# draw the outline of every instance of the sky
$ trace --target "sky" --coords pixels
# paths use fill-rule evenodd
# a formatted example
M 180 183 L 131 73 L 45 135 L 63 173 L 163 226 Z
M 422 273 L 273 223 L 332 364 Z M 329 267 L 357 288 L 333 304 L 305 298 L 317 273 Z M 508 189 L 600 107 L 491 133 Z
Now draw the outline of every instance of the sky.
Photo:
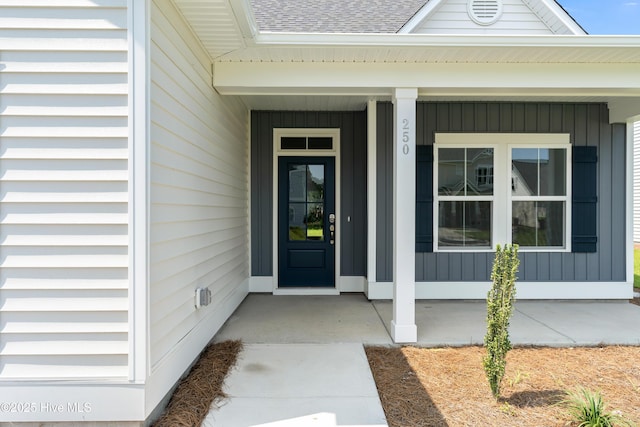
M 640 0 L 557 0 L 568 13 L 586 30 L 588 34 L 597 35 L 640 35 Z

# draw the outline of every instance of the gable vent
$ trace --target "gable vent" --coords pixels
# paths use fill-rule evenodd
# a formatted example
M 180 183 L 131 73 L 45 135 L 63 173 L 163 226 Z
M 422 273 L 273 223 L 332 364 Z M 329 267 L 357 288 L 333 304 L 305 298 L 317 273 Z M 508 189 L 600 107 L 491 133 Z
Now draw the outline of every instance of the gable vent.
M 473 21 L 480 25 L 491 25 L 498 21 L 502 13 L 502 0 L 468 0 L 468 14 Z

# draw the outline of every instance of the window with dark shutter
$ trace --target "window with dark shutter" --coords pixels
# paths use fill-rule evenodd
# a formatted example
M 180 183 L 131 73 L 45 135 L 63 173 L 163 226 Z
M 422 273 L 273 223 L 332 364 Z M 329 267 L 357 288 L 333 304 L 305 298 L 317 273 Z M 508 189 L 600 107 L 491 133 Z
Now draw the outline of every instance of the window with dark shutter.
M 416 252 L 433 252 L 433 145 L 420 145 L 416 147 L 416 213 Z
M 596 252 L 597 248 L 597 147 L 587 146 L 573 146 L 572 184 L 572 252 L 579 252 L 583 253 Z

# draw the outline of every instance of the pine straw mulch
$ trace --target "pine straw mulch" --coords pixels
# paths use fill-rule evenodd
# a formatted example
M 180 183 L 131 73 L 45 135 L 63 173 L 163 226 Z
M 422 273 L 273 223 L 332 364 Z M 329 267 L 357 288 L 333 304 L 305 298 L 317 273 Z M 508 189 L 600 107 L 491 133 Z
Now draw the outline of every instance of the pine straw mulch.
M 171 398 L 163 415 L 154 423 L 154 427 L 196 427 L 201 425 L 212 406 L 216 407 L 227 397 L 223 390 L 223 383 L 229 371 L 235 366 L 238 355 L 242 348 L 242 341 L 226 341 L 218 343 L 210 344 L 201 354 L 199 359 L 185 378 L 181 381 Z
M 367 347 L 366 351 L 388 422 L 390 427 L 452 426 L 571 426 L 563 406 L 557 404 L 565 397 L 565 392 L 578 386 L 601 391 L 608 409 L 621 411 L 625 417 L 636 423 L 640 421 L 640 347 L 562 348 L 515 348 L 508 353 L 506 374 L 502 384 L 502 397 L 498 402 L 492 397 L 482 365 L 482 358 L 486 351 L 482 347 L 438 348 L 434 349 L 410 347 L 397 348 L 383 347 Z

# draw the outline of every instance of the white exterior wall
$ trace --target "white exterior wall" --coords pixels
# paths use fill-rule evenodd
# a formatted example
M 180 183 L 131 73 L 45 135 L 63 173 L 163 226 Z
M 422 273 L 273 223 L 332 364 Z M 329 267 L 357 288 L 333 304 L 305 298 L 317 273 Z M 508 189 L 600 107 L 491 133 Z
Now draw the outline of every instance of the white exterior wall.
M 635 243 L 640 243 L 640 120 L 635 122 L 634 127 L 634 196 L 633 205 L 634 215 L 634 222 L 633 239 Z
M 150 290 L 150 353 L 151 373 L 147 401 L 150 409 L 180 376 L 237 306 L 248 293 L 249 261 L 248 236 L 248 110 L 237 98 L 219 96 L 212 88 L 211 61 L 169 0 L 157 0 L 152 3 L 151 20 L 151 161 Z M 212 304 L 197 310 L 194 305 L 194 294 L 197 287 L 209 287 L 212 293 Z
M 128 378 L 128 125 L 127 0 L 96 2 L 74 0 L 28 1 L 0 0 L 0 381 L 25 380 Z
M 411 33 L 436 34 L 501 34 L 505 35 L 516 34 L 526 34 L 530 35 L 543 34 L 555 34 L 552 30 L 542 22 L 539 16 L 520 0 L 503 0 L 503 13 L 499 20 L 493 25 L 485 26 L 479 25 L 472 21 L 467 12 L 467 0 L 444 0 L 442 4 L 422 23 Z M 567 31 L 563 28 L 557 31 Z

